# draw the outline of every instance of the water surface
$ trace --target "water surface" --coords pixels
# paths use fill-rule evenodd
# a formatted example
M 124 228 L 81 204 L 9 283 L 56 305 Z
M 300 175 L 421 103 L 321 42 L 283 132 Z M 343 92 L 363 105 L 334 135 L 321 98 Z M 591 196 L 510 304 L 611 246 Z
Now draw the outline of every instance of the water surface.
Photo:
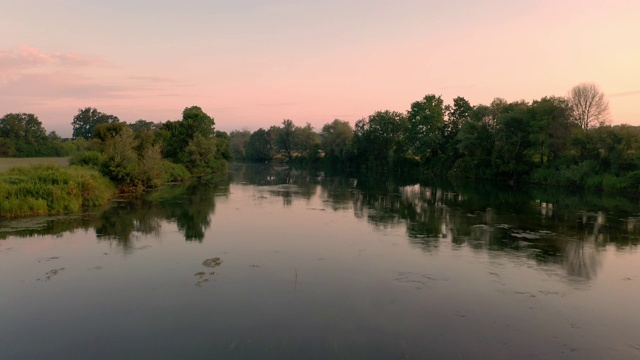
M 228 176 L 196 184 L 167 187 L 140 201 L 118 201 L 111 207 L 78 216 L 0 222 L 0 359 L 174 358 L 277 359 L 290 358 L 397 359 L 452 358 L 473 359 L 631 359 L 640 358 L 640 319 L 637 309 L 640 298 L 640 209 L 637 203 L 623 199 L 519 189 L 498 189 L 485 185 L 401 184 L 374 178 L 337 178 L 285 168 L 234 166 Z

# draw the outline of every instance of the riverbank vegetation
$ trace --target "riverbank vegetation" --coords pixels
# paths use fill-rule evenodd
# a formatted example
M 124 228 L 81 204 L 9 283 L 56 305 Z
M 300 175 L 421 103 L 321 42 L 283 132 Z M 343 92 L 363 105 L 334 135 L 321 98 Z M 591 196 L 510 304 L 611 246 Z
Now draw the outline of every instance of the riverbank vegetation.
M 107 203 L 116 192 L 113 184 L 96 171 L 88 168 L 76 167 L 63 168 L 56 165 L 32 165 L 24 167 L 17 167 L 6 172 L 0 173 L 0 217 L 12 217 L 76 213 L 84 208 L 99 206 Z
M 315 134 L 308 124 L 304 127 L 297 126 L 290 120 L 283 121 L 282 125 L 254 131 L 235 131 L 230 134 L 231 149 L 236 158 L 257 162 L 272 161 L 295 162 L 320 166 L 338 171 L 413 175 L 421 177 L 444 176 L 455 178 L 482 179 L 512 184 L 523 182 L 587 190 L 598 190 L 614 193 L 636 193 L 640 188 L 640 127 L 626 125 L 608 126 L 608 105 L 603 93 L 593 84 L 580 84 L 572 89 L 567 97 L 546 97 L 530 102 L 522 100 L 510 102 L 498 97 L 488 105 L 472 105 L 465 98 L 457 97 L 449 105 L 439 96 L 430 94 L 412 103 L 406 112 L 380 111 L 357 121 L 353 127 L 346 121 L 336 120 L 326 124 Z
M 103 204 L 116 193 L 138 194 L 170 182 L 181 182 L 188 179 L 226 171 L 227 163 L 231 158 L 228 134 L 214 130 L 214 120 L 197 106 L 184 108 L 181 119 L 158 124 L 142 120 L 129 124 L 120 121 L 118 117 L 102 113 L 93 108 L 79 109 L 72 122 L 74 138 L 69 140 L 58 139 L 51 134 L 46 135 L 41 123 L 34 114 L 8 114 L 0 119 L 0 155 L 8 156 L 71 155 L 69 162 L 72 167 L 68 169 L 47 165 L 15 168 L 3 173 L 0 182 L 0 217 L 54 214 L 76 212 L 85 207 Z M 65 149 L 58 153 L 47 153 L 45 149 Z
M 640 128 L 628 125 L 608 126 L 608 102 L 595 84 L 580 84 L 569 91 L 566 97 L 549 96 L 529 102 L 524 100 L 510 101 L 497 97 L 489 104 L 473 105 L 463 97 L 457 97 L 448 105 L 439 95 L 429 94 L 411 104 L 406 112 L 380 110 L 352 124 L 337 118 L 316 130 L 309 123 L 299 127 L 289 118 L 280 124 L 251 131 L 244 129 L 227 133 L 215 130 L 215 121 L 198 106 L 185 108 L 180 120 L 155 123 L 143 120 L 125 124 L 116 116 L 103 113 L 94 108 L 79 109 L 72 121 L 73 139 L 62 139 L 54 133 L 47 134 L 34 114 L 8 114 L 0 119 L 0 156 L 70 156 L 71 165 L 92 169 L 112 181 L 121 193 L 137 193 L 163 184 L 225 171 L 229 160 L 252 162 L 281 162 L 321 168 L 334 173 L 362 173 L 410 176 L 482 179 L 509 184 L 530 183 L 615 193 L 636 193 L 640 188 Z

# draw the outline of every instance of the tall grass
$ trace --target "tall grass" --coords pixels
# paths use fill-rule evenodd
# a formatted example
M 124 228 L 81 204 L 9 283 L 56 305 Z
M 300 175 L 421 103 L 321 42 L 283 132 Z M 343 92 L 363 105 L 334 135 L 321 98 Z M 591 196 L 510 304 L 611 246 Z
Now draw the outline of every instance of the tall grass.
M 58 165 L 62 167 L 69 167 L 69 157 L 47 157 L 25 158 L 4 158 L 0 157 L 0 172 L 3 172 L 18 166 L 26 166 L 34 164 L 53 164 Z
M 74 213 L 78 212 L 82 209 L 107 203 L 115 193 L 115 188 L 111 182 L 93 169 L 77 167 L 62 168 L 56 165 L 50 165 L 39 164 L 22 167 L 17 167 L 0 174 L 0 217 L 12 217 Z

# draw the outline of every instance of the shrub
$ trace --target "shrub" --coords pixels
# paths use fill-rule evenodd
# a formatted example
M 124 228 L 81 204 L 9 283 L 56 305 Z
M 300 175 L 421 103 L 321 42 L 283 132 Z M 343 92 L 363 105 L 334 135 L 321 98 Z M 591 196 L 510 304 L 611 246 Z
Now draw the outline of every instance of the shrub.
M 110 181 L 99 174 L 95 169 L 77 167 L 63 168 L 56 165 L 31 165 L 33 166 L 14 168 L 0 175 L 0 196 L 3 200 L 0 204 L 0 217 L 10 217 L 72 213 L 80 211 L 84 208 L 106 204 L 116 191 Z

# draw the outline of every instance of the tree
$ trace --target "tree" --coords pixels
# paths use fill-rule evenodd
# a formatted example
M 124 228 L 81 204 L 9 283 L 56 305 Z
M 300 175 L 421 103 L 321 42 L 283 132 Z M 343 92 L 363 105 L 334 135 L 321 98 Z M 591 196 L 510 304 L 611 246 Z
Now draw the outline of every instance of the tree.
M 399 157 L 405 155 L 402 147 L 403 135 L 406 125 L 407 120 L 404 114 L 393 111 L 377 111 L 366 119 L 357 120 L 354 130 L 353 143 L 354 152 L 361 164 L 370 169 L 387 170 L 394 162 Z
M 46 147 L 50 141 L 46 134 L 46 132 L 38 118 L 34 114 L 22 113 L 10 113 L 0 118 L 0 137 L 2 140 L 0 143 L 0 154 L 4 156 L 30 157 L 36 156 L 46 156 Z
M 242 130 L 235 130 L 230 133 L 230 149 L 235 159 L 242 161 L 246 160 L 246 154 L 249 141 L 251 134 L 250 130 L 244 129 Z
M 322 148 L 325 152 L 326 156 L 331 159 L 339 159 L 344 160 L 350 150 L 353 137 L 353 130 L 350 125 L 349 122 L 336 119 L 331 123 L 324 125 L 321 131 L 320 136 Z
M 530 124 L 527 117 L 527 113 L 529 105 L 523 101 L 510 103 L 503 108 L 503 113 L 498 117 L 495 129 L 495 140 L 492 159 L 492 166 L 495 174 L 509 180 L 511 182 L 515 182 L 519 180 L 532 169 L 532 159 L 524 153 L 530 148 Z
M 571 110 L 572 120 L 578 124 L 583 129 L 587 129 L 598 126 L 604 125 L 608 119 L 608 102 L 603 92 L 601 92 L 597 85 L 590 83 L 582 83 L 572 88 L 569 93 L 568 100 Z
M 440 145 L 442 145 L 445 126 L 445 111 L 442 98 L 431 94 L 425 96 L 423 99 L 412 103 L 407 115 L 408 124 L 406 136 L 406 143 L 409 149 L 424 162 L 435 158 L 440 152 Z
M 292 159 L 295 142 L 296 132 L 296 127 L 293 122 L 293 121 L 289 119 L 285 119 L 282 123 L 283 127 L 273 127 L 270 130 L 272 134 L 275 148 L 279 151 L 284 152 L 288 159 Z
M 318 138 L 317 133 L 314 132 L 312 125 L 308 123 L 303 127 L 295 127 L 294 132 L 294 145 L 293 143 L 294 150 L 298 151 L 302 156 L 309 156 L 313 150 L 313 148 L 317 150 Z
M 208 115 L 198 106 L 184 108 L 181 121 L 166 121 L 160 128 L 160 137 L 164 143 L 163 153 L 164 157 L 178 163 L 187 164 L 188 157 L 184 150 L 195 137 L 197 134 L 206 139 L 210 139 L 215 135 L 215 131 L 214 127 L 215 123 L 213 118 Z
M 72 136 L 74 139 L 79 138 L 91 139 L 96 126 L 100 124 L 108 124 L 121 122 L 117 116 L 107 114 L 100 112 L 95 108 L 88 107 L 83 109 L 78 109 L 78 113 L 74 117 L 72 122 L 73 132 Z
M 157 130 L 156 129 L 159 127 L 157 123 L 141 119 L 129 124 L 129 126 L 136 134 L 138 133 Z
M 576 126 L 569 120 L 569 105 L 565 98 L 552 96 L 533 101 L 529 109 L 529 121 L 531 148 L 529 152 L 536 163 L 540 166 L 542 166 L 554 161 L 565 151 L 571 131 Z
M 261 128 L 250 135 L 249 140 L 247 144 L 246 157 L 247 160 L 255 162 L 264 162 L 269 161 L 273 159 L 273 148 L 271 142 L 271 136 L 268 131 Z

